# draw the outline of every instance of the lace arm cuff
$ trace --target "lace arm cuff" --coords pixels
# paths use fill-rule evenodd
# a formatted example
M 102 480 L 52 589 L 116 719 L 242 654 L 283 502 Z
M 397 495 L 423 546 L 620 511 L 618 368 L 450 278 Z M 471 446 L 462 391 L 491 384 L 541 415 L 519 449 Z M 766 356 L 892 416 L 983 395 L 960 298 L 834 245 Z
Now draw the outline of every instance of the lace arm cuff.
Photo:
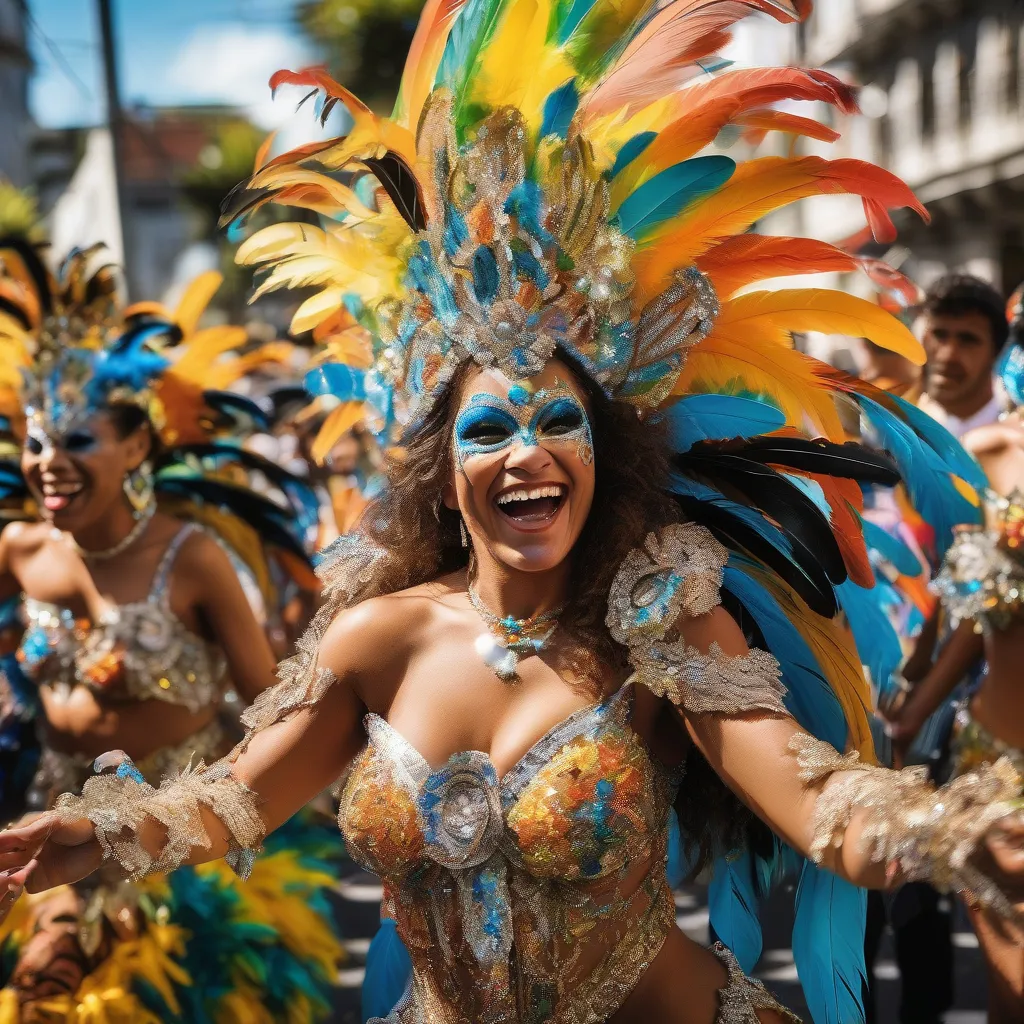
M 668 697 L 674 704 L 694 714 L 714 713 L 729 714 L 758 711 L 774 715 L 789 715 L 783 699 L 787 691 L 781 680 L 781 671 L 777 660 L 765 651 L 753 649 L 743 656 L 727 656 L 715 642 L 706 654 L 680 640 L 674 643 L 655 643 L 636 645 L 630 649 L 630 660 L 636 671 L 636 679 L 659 696 Z
M 796 755 L 802 781 L 812 784 L 826 780 L 815 806 L 811 858 L 820 862 L 826 849 L 841 847 L 855 812 L 863 812 L 860 841 L 873 860 L 898 867 L 907 880 L 927 881 L 942 891 L 968 889 L 983 903 L 1009 916 L 1012 907 L 1000 888 L 975 865 L 971 859 L 995 823 L 1015 810 L 1021 787 L 1021 778 L 1007 758 L 964 774 L 940 788 L 928 782 L 923 766 L 896 771 L 861 763 L 856 752 L 842 756 L 828 744 L 801 733 L 789 745 Z M 836 772 L 848 773 L 843 779 L 830 779 Z
M 248 877 L 252 862 L 265 834 L 265 826 L 258 811 L 256 794 L 231 775 L 231 765 L 224 759 L 207 768 L 201 761 L 195 769 L 188 765 L 178 776 L 165 780 L 158 789 L 148 784 L 129 759 L 122 757 L 115 773 L 94 776 L 87 781 L 80 796 L 65 793 L 58 800 L 54 811 L 68 821 L 84 817 L 92 822 L 106 861 L 117 861 L 133 880 L 153 872 L 173 870 L 185 862 L 195 848 L 210 850 L 212 842 L 203 821 L 201 810 L 206 806 L 226 828 L 231 839 L 227 861 L 242 878 Z M 149 817 L 166 827 L 166 839 L 159 856 L 153 857 L 141 842 L 142 828 Z M 97 767 L 113 763 L 108 754 L 97 761 Z

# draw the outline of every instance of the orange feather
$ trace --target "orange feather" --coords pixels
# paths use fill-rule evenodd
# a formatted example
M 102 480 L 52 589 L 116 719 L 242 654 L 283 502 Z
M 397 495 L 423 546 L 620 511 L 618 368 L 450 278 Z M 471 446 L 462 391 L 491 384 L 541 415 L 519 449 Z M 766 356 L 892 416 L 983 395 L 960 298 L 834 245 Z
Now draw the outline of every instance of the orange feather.
M 408 53 L 399 94 L 393 117 L 415 132 L 426 100 L 432 89 L 437 71 L 452 27 L 467 0 L 428 0 L 422 13 Z
M 787 112 L 768 108 L 750 111 L 735 118 L 733 122 L 744 127 L 744 140 L 755 145 L 760 144 L 769 131 L 776 131 L 810 138 L 829 143 L 834 142 L 840 138 L 840 133 L 816 120 Z
M 905 183 L 889 172 L 862 161 L 846 159 L 829 161 L 815 155 L 797 158 L 766 157 L 741 163 L 725 185 L 676 219 L 655 230 L 637 252 L 634 263 L 638 286 L 638 300 L 644 302 L 665 288 L 673 272 L 703 255 L 723 238 L 746 231 L 757 221 L 769 213 L 793 202 L 813 195 L 851 193 L 875 201 L 885 208 L 910 207 L 927 220 L 927 211 Z
M 844 272 L 857 269 L 858 261 L 855 257 L 828 243 L 812 239 L 743 234 L 734 236 L 718 244 L 696 260 L 697 267 L 708 275 L 720 297 L 727 298 L 740 289 L 756 282 L 777 277 L 830 272 Z

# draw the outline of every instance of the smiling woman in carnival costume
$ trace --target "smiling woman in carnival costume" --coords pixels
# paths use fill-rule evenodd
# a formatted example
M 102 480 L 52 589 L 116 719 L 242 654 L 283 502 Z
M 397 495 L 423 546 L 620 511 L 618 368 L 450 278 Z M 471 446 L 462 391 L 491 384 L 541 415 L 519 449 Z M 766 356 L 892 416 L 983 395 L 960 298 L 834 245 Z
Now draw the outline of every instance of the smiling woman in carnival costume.
M 273 657 L 235 572 L 243 564 L 254 585 L 267 584 L 271 559 L 302 567 L 301 522 L 308 499 L 301 484 L 238 447 L 257 409 L 235 395 L 212 389 L 236 378 L 252 361 L 232 353 L 247 337 L 235 327 L 197 329 L 198 319 L 220 281 L 216 273 L 197 279 L 174 316 L 149 304 L 123 309 L 116 303 L 116 277 L 108 266 L 89 274 L 90 252 L 73 252 L 55 279 L 30 246 L 0 242 L 0 328 L 6 405 L 19 400 L 23 410 L 21 468 L 38 520 L 8 525 L 0 536 L 0 584 L 4 595 L 21 595 L 26 626 L 15 658 L 4 661 L 9 710 L 21 717 L 36 704 L 42 755 L 33 791 L 44 807 L 89 779 L 94 758 L 114 746 L 127 751 L 137 765 L 130 776 L 157 784 L 166 776 L 194 772 L 221 756 L 232 744 L 220 704 L 230 680 L 249 702 L 273 683 Z M 257 861 L 246 887 L 220 864 L 132 883 L 108 869 L 19 905 L 0 930 L 0 1021 L 201 1022 L 311 1020 L 324 1016 L 339 951 L 324 894 L 332 882 L 329 832 L 306 817 L 285 829 L 269 855 Z M 254 470 L 270 475 L 292 502 L 278 507 L 260 498 L 244 484 Z M 271 607 L 275 596 L 264 588 L 260 600 Z M 18 479 L 7 467 L 12 494 Z
M 909 332 L 871 304 L 831 291 L 736 292 L 759 279 L 857 265 L 853 258 L 820 242 L 741 235 L 772 208 L 821 191 L 859 193 L 879 235 L 892 231 L 886 207 L 918 204 L 897 178 L 866 164 L 813 157 L 734 161 L 698 153 L 728 125 L 834 137 L 817 123 L 769 108 L 783 98 L 817 99 L 853 110 L 850 90 L 825 73 L 785 69 L 708 73 L 733 21 L 751 9 L 791 22 L 807 10 L 779 1 L 450 0 L 426 4 L 394 118 L 385 121 L 317 71 L 275 78 L 323 90 L 323 114 L 342 101 L 355 119 L 350 135 L 271 159 L 228 199 L 228 220 L 273 200 L 322 213 L 324 226 L 273 225 L 246 243 L 241 258 L 270 270 L 263 287 L 322 285 L 296 314 L 296 331 L 330 322 L 334 341 L 310 385 L 339 399 L 330 432 L 363 418 L 386 446 L 401 443 L 382 495 L 321 565 L 328 600 L 273 688 L 245 714 L 250 733 L 225 761 L 152 789 L 123 761 L 31 826 L 0 835 L 0 864 L 12 887 L 47 888 L 113 861 L 135 876 L 229 853 L 237 862 L 299 805 L 344 773 L 339 822 L 351 853 L 384 877 L 388 905 L 413 961 L 413 986 L 389 1019 L 404 1022 L 779 1022 L 793 1018 L 744 973 L 760 954 L 756 901 L 782 858 L 800 870 L 793 952 L 816 1021 L 860 1020 L 864 890 L 905 876 L 963 888 L 1008 912 L 1021 863 L 1005 839 L 1020 778 L 1006 762 L 965 775 L 947 790 L 873 765 L 860 660 L 837 616 L 843 585 L 872 579 L 858 521 L 859 479 L 895 480 L 889 460 L 827 439 L 842 437 L 833 395 L 845 393 L 906 440 L 897 455 L 943 454 L 908 426 L 904 409 L 875 400 L 792 350 L 788 331 L 816 329 L 865 336 L 921 360 Z M 677 799 L 685 835 L 714 863 L 713 926 L 732 949 L 702 950 L 678 930 L 664 863 L 669 806 Z

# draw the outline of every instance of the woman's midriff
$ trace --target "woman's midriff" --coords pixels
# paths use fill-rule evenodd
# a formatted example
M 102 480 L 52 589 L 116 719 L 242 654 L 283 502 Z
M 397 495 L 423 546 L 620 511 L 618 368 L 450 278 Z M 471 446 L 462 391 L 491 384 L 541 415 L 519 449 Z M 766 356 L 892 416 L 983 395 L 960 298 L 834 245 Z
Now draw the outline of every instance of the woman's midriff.
M 154 700 L 117 702 L 101 702 L 90 689 L 79 685 L 67 693 L 60 693 L 45 685 L 39 689 L 45 714 L 45 738 L 47 746 L 62 753 L 95 757 L 114 748 L 124 750 L 134 761 L 141 761 L 163 748 L 181 744 L 216 718 L 216 709 L 211 706 L 195 714 L 184 707 Z
M 1024 749 L 1024 687 L 1021 682 L 1024 669 L 1024 623 L 1017 623 L 1007 630 L 996 632 L 987 638 L 985 647 L 988 673 L 979 691 L 971 701 L 971 716 L 995 737 L 1012 746 Z
M 712 953 L 689 938 L 677 927 L 670 931 L 660 951 L 622 1006 L 609 1020 L 609 1024 L 647 1024 L 651 1021 L 671 1021 L 675 1024 L 713 1024 L 719 1009 L 718 991 L 727 983 L 726 969 Z

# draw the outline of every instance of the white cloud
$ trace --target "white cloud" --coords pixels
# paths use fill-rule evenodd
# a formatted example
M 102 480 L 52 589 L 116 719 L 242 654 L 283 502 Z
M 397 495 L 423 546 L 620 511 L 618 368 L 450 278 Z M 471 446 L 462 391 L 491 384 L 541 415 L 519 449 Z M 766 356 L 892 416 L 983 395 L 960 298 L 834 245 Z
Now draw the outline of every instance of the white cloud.
M 268 129 L 284 128 L 287 137 L 280 140 L 290 146 L 323 135 L 310 110 L 305 107 L 296 116 L 295 107 L 302 93 L 294 89 L 284 89 L 274 101 L 267 82 L 274 72 L 283 68 L 298 70 L 316 61 L 302 41 L 283 29 L 236 24 L 205 24 L 190 36 L 171 59 L 166 69 L 160 96 L 150 96 L 151 101 L 179 104 L 196 103 L 221 103 L 237 107 L 259 126 Z M 327 134 L 337 134 L 337 124 Z

